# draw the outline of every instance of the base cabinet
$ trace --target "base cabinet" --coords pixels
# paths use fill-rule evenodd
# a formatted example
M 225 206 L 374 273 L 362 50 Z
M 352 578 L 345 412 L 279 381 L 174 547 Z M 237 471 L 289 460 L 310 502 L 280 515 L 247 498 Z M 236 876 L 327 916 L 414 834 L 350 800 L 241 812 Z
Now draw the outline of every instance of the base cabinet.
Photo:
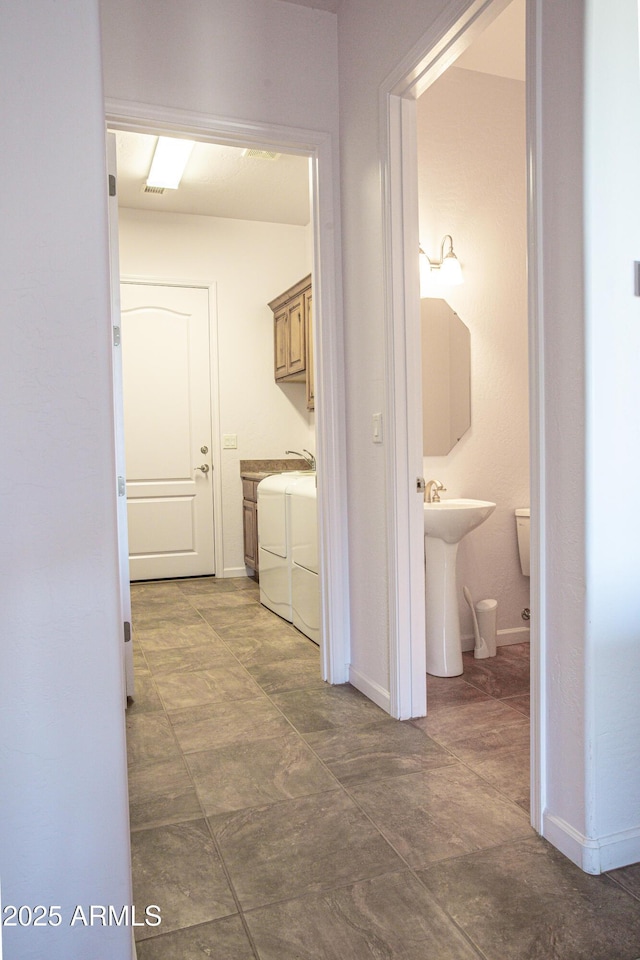
M 257 576 L 259 570 L 258 553 L 257 495 L 258 481 L 242 478 L 243 490 L 243 521 L 244 543 L 244 561 L 246 566 L 253 570 Z

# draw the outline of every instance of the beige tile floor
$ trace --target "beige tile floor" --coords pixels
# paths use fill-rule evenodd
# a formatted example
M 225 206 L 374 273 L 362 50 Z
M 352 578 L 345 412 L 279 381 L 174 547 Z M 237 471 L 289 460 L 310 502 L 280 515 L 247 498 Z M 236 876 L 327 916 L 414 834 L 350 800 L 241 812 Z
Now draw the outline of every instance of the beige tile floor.
M 528 820 L 528 646 L 501 647 L 496 659 L 477 661 L 467 654 L 462 678 L 428 679 L 429 718 L 397 723 L 350 686 L 330 687 L 320 681 L 318 649 L 292 627 L 260 606 L 256 584 L 246 579 L 218 581 L 211 578 L 132 586 L 136 698 L 127 715 L 134 888 L 137 911 L 158 903 L 163 917 L 161 926 L 138 928 L 138 960 L 603 960 L 640 959 L 640 864 L 599 877 L 588 877 L 533 833 Z

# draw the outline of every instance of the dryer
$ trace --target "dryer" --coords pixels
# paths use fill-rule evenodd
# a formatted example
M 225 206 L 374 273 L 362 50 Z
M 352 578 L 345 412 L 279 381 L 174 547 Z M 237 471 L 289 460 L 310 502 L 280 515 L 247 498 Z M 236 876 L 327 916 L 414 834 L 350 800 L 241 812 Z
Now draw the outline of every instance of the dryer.
M 288 621 L 292 621 L 291 594 L 291 559 L 288 544 L 288 532 L 286 490 L 292 482 L 291 477 L 284 474 L 266 477 L 258 484 L 257 493 L 259 569 L 260 602 L 274 612 Z
M 301 479 L 287 490 L 287 498 L 289 505 L 291 556 L 291 593 L 292 621 L 295 627 L 318 645 L 320 641 L 320 601 L 317 520 L 317 489 L 315 476 L 308 476 Z

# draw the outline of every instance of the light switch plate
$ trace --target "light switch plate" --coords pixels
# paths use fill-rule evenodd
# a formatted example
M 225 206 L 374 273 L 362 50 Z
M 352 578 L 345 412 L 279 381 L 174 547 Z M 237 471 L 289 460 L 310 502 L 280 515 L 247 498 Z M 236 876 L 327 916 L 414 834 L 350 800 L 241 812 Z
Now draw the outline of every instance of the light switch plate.
M 222 442 L 223 449 L 237 449 L 237 435 L 233 434 L 225 434 L 222 439 L 223 443 Z

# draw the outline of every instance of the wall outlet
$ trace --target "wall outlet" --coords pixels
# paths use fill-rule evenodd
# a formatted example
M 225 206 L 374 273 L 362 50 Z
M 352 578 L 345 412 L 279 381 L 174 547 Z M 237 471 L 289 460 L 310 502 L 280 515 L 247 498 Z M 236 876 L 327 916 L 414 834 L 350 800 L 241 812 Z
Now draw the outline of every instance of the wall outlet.
M 233 434 L 225 434 L 222 438 L 223 444 L 222 442 L 223 449 L 237 449 L 237 435 Z

